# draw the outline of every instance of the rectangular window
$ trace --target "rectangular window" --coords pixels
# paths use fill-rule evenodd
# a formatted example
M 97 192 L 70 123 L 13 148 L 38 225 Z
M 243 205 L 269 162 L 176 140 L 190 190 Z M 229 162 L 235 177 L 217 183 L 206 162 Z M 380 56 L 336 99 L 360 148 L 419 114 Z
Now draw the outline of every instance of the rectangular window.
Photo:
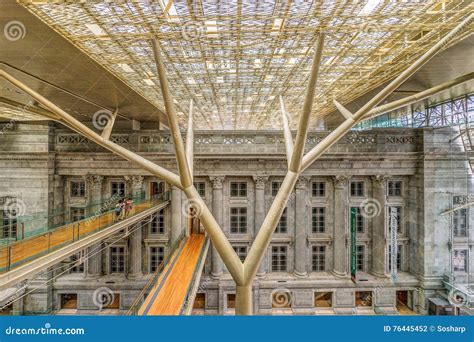
M 357 245 L 356 248 L 356 267 L 358 271 L 365 271 L 365 246 L 363 245 Z
M 326 191 L 326 183 L 324 182 L 313 182 L 312 185 L 312 197 L 325 197 Z
M 272 257 L 271 255 L 272 261 L 272 272 L 287 272 L 287 247 L 285 246 L 272 246 Z
M 109 251 L 110 253 L 110 273 L 121 273 L 125 272 L 125 247 L 120 247 L 114 246 L 116 247 L 110 247 Z
M 271 184 L 271 194 L 273 197 L 276 196 L 281 186 L 282 182 L 278 181 L 273 181 Z
M 111 182 L 111 196 L 114 197 L 124 197 L 125 195 L 125 182 Z
M 468 250 L 466 249 L 455 249 L 454 251 L 453 266 L 454 271 L 461 272 L 467 272 L 468 268 L 467 266 L 468 260 Z
M 73 197 L 85 197 L 86 193 L 85 192 L 85 182 L 83 181 L 71 181 L 70 184 L 70 196 Z
M 162 262 L 163 262 L 164 258 L 164 247 L 160 246 L 153 246 L 149 248 L 149 265 L 150 273 L 154 273 Z
M 70 210 L 70 218 L 71 222 L 74 222 L 79 221 L 85 219 L 85 208 L 75 207 L 71 207 Z
M 206 195 L 206 183 L 204 182 L 195 182 L 194 185 L 199 195 L 204 198 Z
M 282 234 L 287 233 L 288 220 L 287 213 L 287 208 L 285 208 L 277 225 L 275 233 L 279 233 Z
M 245 207 L 232 207 L 234 208 L 230 208 L 230 232 L 234 234 L 243 234 L 247 233 L 247 208 Z
M 242 262 L 244 262 L 247 255 L 247 246 L 233 246 L 233 248 L 236 253 Z
M 326 246 L 324 245 L 316 245 L 312 246 L 312 271 L 317 272 L 322 272 L 326 271 Z
M 364 217 L 362 213 L 362 209 L 359 207 L 353 207 L 350 209 L 355 209 L 356 214 L 356 218 L 355 222 L 356 226 L 356 232 L 359 233 L 364 233 L 365 227 L 365 222 Z
M 247 197 L 247 183 L 245 182 L 231 182 L 230 185 L 230 196 L 233 197 Z
M 455 237 L 467 237 L 467 222 L 468 212 L 467 208 L 460 208 L 462 209 L 458 209 L 453 212 L 453 233 Z
M 401 233 L 402 229 L 401 224 L 402 226 L 402 219 L 401 221 L 402 213 L 402 208 L 398 206 L 392 206 L 388 208 L 388 213 L 387 217 L 388 221 L 389 233 L 391 232 L 392 226 L 392 220 L 396 225 L 398 234 L 399 233 Z M 394 219 L 393 221 L 392 219 L 392 215 Z
M 402 196 L 402 181 L 388 181 L 388 196 L 393 197 L 398 197 Z
M 315 233 L 324 233 L 325 231 L 325 207 L 313 207 L 312 210 L 312 232 Z
M 350 183 L 350 193 L 351 197 L 363 197 L 365 192 L 364 189 L 364 182 L 362 181 L 354 181 Z
M 165 220 L 164 209 L 160 209 L 153 218 L 150 224 L 150 234 L 164 234 L 165 224 Z
M 17 236 L 18 227 L 17 216 L 17 211 L 13 209 L 7 209 L 9 210 L 4 210 L 0 211 L 0 212 L 2 216 L 2 220 L 0 221 L 2 224 L 2 228 L 1 237 L 4 238 L 16 238 Z
M 84 262 L 81 262 L 81 254 L 79 253 L 71 256 L 71 266 L 72 266 L 70 270 L 71 273 L 83 273 L 84 271 Z

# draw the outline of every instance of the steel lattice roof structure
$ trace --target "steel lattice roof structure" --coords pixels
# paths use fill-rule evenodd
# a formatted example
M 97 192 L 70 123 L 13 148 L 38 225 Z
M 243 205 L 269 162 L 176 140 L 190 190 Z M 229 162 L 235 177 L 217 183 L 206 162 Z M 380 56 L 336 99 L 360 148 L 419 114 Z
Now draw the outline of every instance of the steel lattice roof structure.
M 474 7 L 473 1 L 386 1 L 380 0 L 358 1 L 254 1 L 246 0 L 224 1 L 104 1 L 100 2 L 38 1 L 18 1 L 56 31 L 103 66 L 160 109 L 164 108 L 150 40 L 157 37 L 162 48 L 168 76 L 177 107 L 180 123 L 185 126 L 189 100 L 195 100 L 195 129 L 272 129 L 281 128 L 278 95 L 283 95 L 293 128 L 302 109 L 305 89 L 308 80 L 314 46 L 321 31 L 326 35 L 323 57 L 311 122 L 315 126 L 334 109 L 332 99 L 348 103 L 393 78 L 431 47 L 447 32 L 458 24 Z M 472 25 L 452 40 L 450 46 L 472 33 Z

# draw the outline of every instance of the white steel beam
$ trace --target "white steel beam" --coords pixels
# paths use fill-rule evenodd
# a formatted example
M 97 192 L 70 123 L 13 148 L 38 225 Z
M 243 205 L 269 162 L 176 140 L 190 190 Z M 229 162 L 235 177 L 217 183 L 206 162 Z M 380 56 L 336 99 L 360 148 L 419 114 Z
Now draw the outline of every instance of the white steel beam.
M 112 114 L 109 119 L 101 134 L 101 136 L 105 139 L 109 140 L 110 138 L 115 121 L 118 111 L 118 107 Z
M 335 100 L 333 100 L 333 102 L 338 111 L 346 118 L 344 119 L 353 119 L 353 114 L 347 109 L 338 102 Z
M 466 18 L 438 42 L 426 52 L 416 61 L 386 86 L 370 100 L 354 114 L 352 118 L 347 119 L 337 128 L 333 131 L 317 145 L 306 154 L 303 158 L 302 171 L 306 169 L 318 158 L 343 136 L 356 124 L 361 121 L 364 116 L 411 76 L 437 53 L 443 49 L 448 44 L 452 38 L 461 33 L 464 28 L 469 25 L 473 18 L 474 14 L 471 14 Z
M 186 148 L 186 155 L 189 168 L 192 181 L 193 181 L 194 177 L 194 157 L 193 159 L 194 153 L 194 123 L 193 119 L 194 113 L 194 106 L 193 101 L 191 98 L 190 103 L 188 118 L 188 123 L 185 150 Z
M 60 119 L 61 123 L 91 140 L 110 151 L 126 159 L 135 163 L 144 169 L 161 178 L 173 185 L 182 188 L 179 177 L 166 169 L 153 163 L 142 157 L 104 138 L 77 120 L 41 95 L 15 78 L 4 70 L 0 69 L 0 77 L 4 78 L 18 88 L 31 96 L 53 113 L 57 115 Z
M 282 120 L 282 126 L 284 138 L 286 155 L 287 159 L 288 167 L 289 167 L 292 156 L 293 150 L 293 139 L 291 131 L 289 125 L 288 117 L 284 101 L 282 96 L 280 94 L 279 98 L 280 102 L 280 109 Z

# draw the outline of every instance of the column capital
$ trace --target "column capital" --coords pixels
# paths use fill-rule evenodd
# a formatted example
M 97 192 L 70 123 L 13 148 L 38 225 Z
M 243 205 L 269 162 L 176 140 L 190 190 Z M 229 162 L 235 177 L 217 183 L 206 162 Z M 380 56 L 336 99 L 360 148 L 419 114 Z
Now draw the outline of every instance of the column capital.
M 350 179 L 350 176 L 344 175 L 337 175 L 332 177 L 332 180 L 335 187 L 341 187 L 339 188 L 345 187 L 347 186 Z
M 130 178 L 131 183 L 134 188 L 141 188 L 143 184 L 144 176 L 139 175 L 138 175 L 131 176 L 131 180 Z
M 103 183 L 104 176 L 101 175 L 87 174 L 84 178 L 87 183 L 93 188 L 100 188 L 102 185 L 102 181 Z
M 309 179 L 310 179 L 309 177 L 299 176 L 296 182 L 295 188 L 298 189 L 303 189 L 303 190 L 308 188 Z
M 214 189 L 222 189 L 225 176 L 209 176 L 209 178 L 212 183 L 213 190 Z
M 388 175 L 374 175 L 370 177 L 372 181 L 375 185 L 384 185 L 386 181 L 390 179 L 391 177 Z
M 253 176 L 253 181 L 254 179 L 256 189 L 258 189 L 263 190 L 265 187 L 265 182 L 268 181 L 269 177 L 265 175 L 256 175 L 258 176 Z

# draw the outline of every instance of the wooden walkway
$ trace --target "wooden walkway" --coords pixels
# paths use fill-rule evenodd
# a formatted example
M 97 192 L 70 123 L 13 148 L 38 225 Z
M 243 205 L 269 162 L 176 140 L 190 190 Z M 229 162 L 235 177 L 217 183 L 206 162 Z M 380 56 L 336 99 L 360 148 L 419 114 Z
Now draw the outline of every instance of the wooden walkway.
M 202 234 L 192 234 L 173 257 L 163 271 L 156 284 L 152 289 L 138 312 L 139 315 L 179 315 L 184 302 L 196 268 L 198 266 L 201 252 L 205 245 L 205 236 Z
M 65 246 L 90 234 L 98 231 L 115 223 L 112 211 L 101 215 L 96 216 L 60 227 L 54 229 L 45 233 L 14 242 L 0 248 L 0 273 L 3 273 L 41 256 Z M 148 209 L 157 204 L 157 201 L 148 200 L 134 206 L 129 217 Z

